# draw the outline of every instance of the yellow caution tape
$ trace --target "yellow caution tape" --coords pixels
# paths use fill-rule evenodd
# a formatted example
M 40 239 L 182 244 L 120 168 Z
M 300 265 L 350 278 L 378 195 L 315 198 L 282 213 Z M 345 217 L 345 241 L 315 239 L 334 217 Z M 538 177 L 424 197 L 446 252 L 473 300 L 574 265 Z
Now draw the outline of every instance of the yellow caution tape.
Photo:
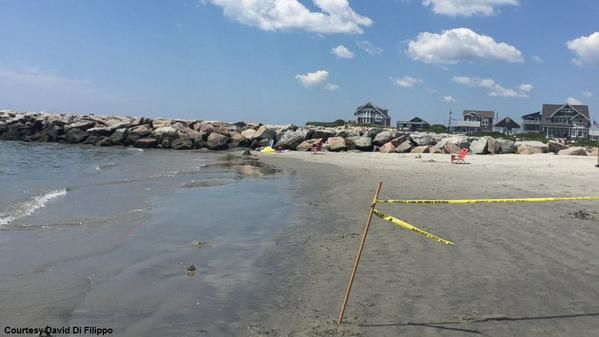
M 538 202 L 546 202 L 569 201 L 582 201 L 599 200 L 599 196 L 594 196 L 592 197 L 565 197 L 543 198 L 525 198 L 503 199 L 465 199 L 443 200 L 377 200 L 376 203 L 412 204 L 469 204 L 492 203 L 515 203 Z
M 383 213 L 376 209 L 374 209 L 373 214 L 380 218 L 390 222 L 408 230 L 413 231 L 426 237 L 433 240 L 449 245 L 455 245 L 454 243 L 448 240 L 443 239 L 423 230 L 416 227 L 410 224 L 392 216 Z

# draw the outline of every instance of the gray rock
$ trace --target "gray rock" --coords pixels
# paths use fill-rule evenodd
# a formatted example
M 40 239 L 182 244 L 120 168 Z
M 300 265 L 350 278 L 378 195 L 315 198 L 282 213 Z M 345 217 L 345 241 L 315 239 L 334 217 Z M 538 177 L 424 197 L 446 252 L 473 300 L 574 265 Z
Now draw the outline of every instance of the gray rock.
M 358 136 L 354 137 L 350 137 L 346 139 L 346 144 L 349 150 L 350 149 L 356 149 L 362 151 L 372 151 L 373 146 L 371 138 L 366 136 Z
M 586 156 L 588 155 L 585 148 L 583 147 L 568 147 L 570 148 L 563 149 L 558 152 L 558 155 L 571 155 L 582 156 Z
M 524 145 L 531 148 L 534 148 L 534 153 L 543 153 L 547 152 L 547 144 L 543 143 L 539 141 L 518 141 L 513 145 L 517 148 L 520 148 L 520 146 Z
M 158 139 L 154 138 L 140 138 L 135 141 L 134 146 L 140 148 L 151 148 L 156 147 L 158 143 Z
M 393 142 L 389 142 L 384 144 L 379 148 L 379 152 L 384 153 L 394 153 L 396 149 L 395 145 L 393 145 Z
M 249 140 L 253 139 L 254 135 L 256 134 L 256 130 L 251 128 L 249 129 L 243 130 L 241 133 L 241 135 L 245 138 Z
M 482 137 L 477 140 L 473 141 L 470 145 L 469 149 L 472 154 L 485 154 L 489 153 L 487 148 L 488 144 L 488 138 L 486 137 Z
M 430 134 L 426 133 L 420 132 L 416 132 L 409 135 L 410 138 L 412 142 L 418 146 L 433 145 L 437 144 L 435 140 Z
M 114 133 L 109 137 L 110 142 L 115 145 L 123 145 L 125 140 L 127 136 L 127 128 L 119 128 L 121 129 L 116 129 Z
M 66 134 L 66 142 L 71 143 L 80 143 L 84 141 L 89 135 L 87 132 L 79 128 L 73 128 L 69 130 L 68 130 Z
M 496 139 L 497 144 L 498 142 L 499 152 L 496 153 L 499 153 L 506 154 L 513 153 L 515 152 L 514 141 L 500 138 L 501 139 Z
M 189 136 L 185 135 L 180 135 L 178 138 L 173 140 L 170 145 L 173 149 L 178 150 L 188 150 L 193 148 L 194 144 L 192 140 Z
M 95 123 L 92 121 L 86 120 L 82 120 L 64 126 L 64 128 L 65 130 L 76 129 L 86 130 L 91 128 L 94 127 Z
M 225 149 L 227 148 L 227 144 L 230 138 L 228 136 L 224 135 L 214 132 L 212 132 L 208 137 L 206 143 L 206 145 L 209 149 L 214 150 L 220 150 Z
M 550 140 L 547 144 L 547 151 L 550 152 L 557 154 L 562 150 L 566 149 L 569 147 L 567 145 L 560 143 L 556 141 Z
M 170 126 L 166 126 L 164 127 L 160 127 L 155 129 L 152 133 L 153 136 L 155 136 L 160 139 L 160 138 L 169 137 L 175 137 L 177 134 L 177 129 L 174 128 Z
M 376 135 L 372 141 L 372 145 L 373 144 L 377 146 L 381 146 L 386 143 L 387 143 L 392 140 L 395 136 L 395 132 L 393 131 L 382 131 Z
M 324 147 L 330 151 L 343 151 L 347 149 L 346 142 L 345 144 L 345 139 L 341 137 L 332 137 L 328 138 L 326 143 Z
M 429 153 L 430 151 L 431 146 L 429 145 L 422 145 L 424 146 L 420 146 L 414 147 L 411 151 L 411 153 Z
M 294 149 L 305 140 L 307 134 L 307 130 L 300 130 L 294 131 L 288 130 L 283 134 L 279 140 L 275 145 L 275 148 L 290 149 Z
M 171 125 L 171 120 L 165 119 L 155 119 L 153 120 L 152 121 L 152 126 L 155 130 L 156 129 L 169 126 Z
M 322 139 L 309 139 L 304 141 L 296 147 L 296 150 L 299 151 L 308 151 L 312 149 L 312 147 L 320 141 L 322 141 Z
M 405 140 L 405 141 L 398 145 L 396 147 L 395 151 L 398 153 L 403 153 L 410 152 L 412 148 L 412 145 L 410 141 L 409 140 Z

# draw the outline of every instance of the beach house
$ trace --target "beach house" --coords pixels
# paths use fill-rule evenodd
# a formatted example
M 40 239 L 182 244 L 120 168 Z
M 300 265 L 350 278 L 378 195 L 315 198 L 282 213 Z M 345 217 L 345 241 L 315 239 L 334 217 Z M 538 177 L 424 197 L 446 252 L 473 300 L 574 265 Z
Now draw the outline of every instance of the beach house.
M 543 104 L 542 112 L 542 130 L 546 137 L 550 138 L 560 138 L 577 139 L 589 137 L 589 130 L 591 123 L 588 105 L 552 104 Z
M 521 128 L 519 124 L 515 122 L 512 118 L 508 117 L 506 117 L 501 120 L 495 124 L 495 131 L 500 132 L 506 134 L 512 134 L 520 132 Z
M 496 115 L 495 111 L 466 110 L 463 110 L 463 120 L 472 122 L 476 121 L 480 122 L 480 131 L 493 131 L 493 126 L 495 121 Z
M 423 119 L 418 117 L 415 117 L 408 121 L 398 121 L 397 124 L 397 129 L 403 131 L 422 131 L 430 127 L 429 123 Z
M 539 133 L 543 131 L 542 124 L 542 115 L 540 111 L 528 114 L 522 116 L 521 126 L 521 131 L 524 133 L 529 133 L 533 132 L 535 133 Z
M 377 125 L 389 127 L 391 124 L 391 119 L 388 110 L 378 106 L 370 102 L 369 102 L 358 107 L 354 113 L 355 121 L 356 125 Z

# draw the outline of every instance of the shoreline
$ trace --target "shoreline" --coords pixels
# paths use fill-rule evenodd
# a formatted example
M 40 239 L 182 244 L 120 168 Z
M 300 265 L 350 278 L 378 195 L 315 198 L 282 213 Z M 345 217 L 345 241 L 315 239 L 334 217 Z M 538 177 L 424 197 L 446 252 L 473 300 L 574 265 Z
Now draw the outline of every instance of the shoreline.
M 258 323 L 251 336 L 296 336 L 437 336 L 445 331 L 478 333 L 494 335 L 559 336 L 569 335 L 592 336 L 599 328 L 599 307 L 595 303 L 599 295 L 593 284 L 599 276 L 598 251 L 592 247 L 599 238 L 598 222 L 599 206 L 596 202 L 576 202 L 506 205 L 449 206 L 445 205 L 385 207 L 386 211 L 432 233 L 457 242 L 450 248 L 377 219 L 373 225 L 343 324 L 337 327 L 335 323 L 374 189 L 379 178 L 384 181 L 382 196 L 392 198 L 467 198 L 565 196 L 584 196 L 599 195 L 599 188 L 587 183 L 596 176 L 595 159 L 542 155 L 529 157 L 514 155 L 472 157 L 471 165 L 450 165 L 448 155 L 437 154 L 388 156 L 376 153 L 330 153 L 319 155 L 292 152 L 258 156 L 260 160 L 276 167 L 295 170 L 307 184 L 304 188 L 323 189 L 315 203 L 314 221 L 304 221 L 297 237 L 304 250 L 284 284 L 303 284 L 298 291 L 289 291 L 287 297 L 298 298 L 288 306 L 280 308 Z

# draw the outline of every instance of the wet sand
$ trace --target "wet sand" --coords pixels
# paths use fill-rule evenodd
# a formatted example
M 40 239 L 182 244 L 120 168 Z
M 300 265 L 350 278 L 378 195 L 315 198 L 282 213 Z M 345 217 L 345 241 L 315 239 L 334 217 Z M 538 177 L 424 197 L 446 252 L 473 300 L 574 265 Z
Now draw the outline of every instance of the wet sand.
M 381 209 L 412 224 L 455 242 L 457 246 L 447 246 L 399 228 L 380 219 L 374 220 L 343 325 L 336 327 L 335 322 L 377 181 L 384 181 L 381 197 L 394 199 L 497 198 L 599 195 L 599 168 L 595 168 L 596 158 L 547 155 L 469 156 L 470 165 L 450 165 L 448 155 L 424 154 L 419 158 L 412 154 L 348 153 L 316 154 L 291 152 L 260 156 L 261 161 L 298 174 L 303 184 L 298 190 L 298 203 L 304 203 L 310 211 L 290 220 L 295 224 L 279 238 L 277 250 L 261 259 L 275 271 L 272 286 L 265 295 L 270 297 L 269 304 L 249 316 L 248 336 L 261 336 L 590 336 L 599 336 L 599 221 L 599 202 L 569 202 L 530 204 L 435 205 L 382 205 Z

